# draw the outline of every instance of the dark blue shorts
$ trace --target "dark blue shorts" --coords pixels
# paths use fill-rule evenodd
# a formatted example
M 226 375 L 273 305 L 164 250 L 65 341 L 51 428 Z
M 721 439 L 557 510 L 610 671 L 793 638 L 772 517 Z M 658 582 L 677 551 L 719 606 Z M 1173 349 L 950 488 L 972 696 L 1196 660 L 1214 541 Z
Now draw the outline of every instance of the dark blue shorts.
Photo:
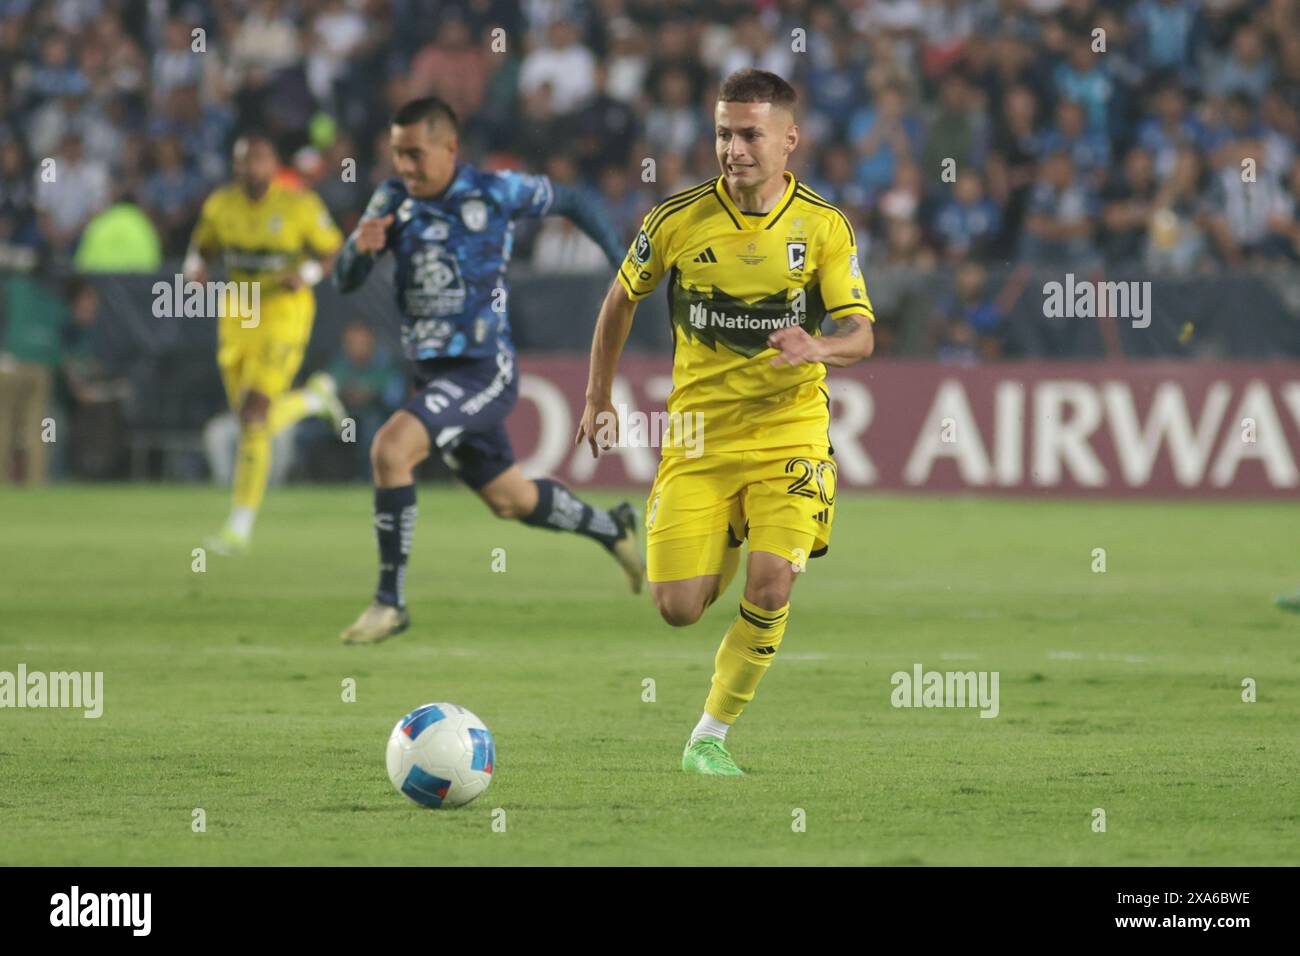
M 518 397 L 518 373 L 514 355 L 502 350 L 495 356 L 484 359 L 442 359 L 418 365 L 414 382 L 418 393 L 403 407 L 419 419 L 429 433 L 431 444 L 459 479 L 475 490 L 482 488 L 514 464 L 514 456 L 504 424 Z

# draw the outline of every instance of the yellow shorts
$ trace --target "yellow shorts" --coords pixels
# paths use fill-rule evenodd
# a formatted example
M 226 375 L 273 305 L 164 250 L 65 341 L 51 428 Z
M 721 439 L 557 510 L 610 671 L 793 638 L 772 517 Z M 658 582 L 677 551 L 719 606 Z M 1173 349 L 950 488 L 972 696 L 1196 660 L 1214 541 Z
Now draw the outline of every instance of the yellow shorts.
M 729 453 L 710 453 L 694 458 L 675 456 L 663 458 L 646 506 L 648 579 L 655 583 L 720 573 L 727 547 L 737 547 L 747 537 L 750 550 L 774 553 L 802 568 L 808 559 L 827 552 L 834 513 L 836 467 L 827 447 L 810 445 Z
M 256 391 L 272 399 L 289 389 L 301 366 L 311 332 L 315 301 L 308 289 L 305 295 L 279 296 L 261 305 L 257 326 L 245 328 L 238 317 L 230 316 L 219 318 L 217 361 L 231 407 L 238 408 L 247 392 Z

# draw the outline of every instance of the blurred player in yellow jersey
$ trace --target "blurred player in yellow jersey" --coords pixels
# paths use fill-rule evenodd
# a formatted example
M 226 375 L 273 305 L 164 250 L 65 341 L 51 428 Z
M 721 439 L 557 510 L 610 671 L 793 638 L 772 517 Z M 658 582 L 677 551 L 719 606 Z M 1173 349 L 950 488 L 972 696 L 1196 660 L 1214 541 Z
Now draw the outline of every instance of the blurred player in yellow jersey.
M 247 133 L 235 142 L 233 156 L 234 181 L 212 193 L 204 203 L 183 268 L 188 279 L 206 283 L 210 266 L 223 265 L 227 281 L 241 284 L 240 301 L 255 303 L 254 315 L 239 314 L 234 297 L 219 299 L 217 360 L 230 404 L 240 419 L 240 442 L 233 483 L 232 508 L 225 527 L 209 545 L 223 554 L 247 550 L 269 474 L 272 436 L 309 415 L 329 416 L 338 428 L 344 413 L 332 379 L 322 372 L 312 376 L 303 389 L 290 391 L 310 337 L 315 309 L 313 286 L 325 276 L 344 238 L 315 192 L 289 188 L 274 181 L 279 165 L 274 145 L 266 136 Z
M 673 389 L 667 408 L 677 434 L 663 443 L 662 458 L 646 509 L 648 576 L 660 615 L 672 626 L 690 625 L 724 592 L 739 566 L 739 546 L 748 539 L 746 581 L 739 608 L 715 656 L 711 691 L 681 760 L 684 771 L 720 775 L 741 774 L 724 745 L 727 732 L 754 695 L 785 634 L 792 585 L 807 561 L 827 551 L 834 512 L 836 470 L 829 438 L 829 396 L 824 383 L 827 365 L 849 366 L 871 355 L 873 314 L 858 261 L 853 228 L 843 213 L 800 182 L 785 167 L 800 138 L 794 115 L 796 91 L 770 71 L 743 70 L 725 79 L 713 116 L 719 176 L 668 198 L 650 211 L 603 304 L 594 337 L 586 406 L 576 441 L 588 440 L 595 455 L 616 437 L 617 417 L 611 398 L 614 372 L 638 302 L 667 277 L 674 342 Z M 823 335 L 825 318 L 834 325 Z

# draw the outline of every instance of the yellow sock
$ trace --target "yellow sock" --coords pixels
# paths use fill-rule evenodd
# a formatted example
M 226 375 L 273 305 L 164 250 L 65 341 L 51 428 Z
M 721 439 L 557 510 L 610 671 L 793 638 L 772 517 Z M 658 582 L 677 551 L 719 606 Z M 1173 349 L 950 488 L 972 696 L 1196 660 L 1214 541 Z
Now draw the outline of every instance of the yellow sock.
M 730 626 L 717 652 L 711 691 L 706 701 L 705 712 L 727 724 L 733 724 L 749 701 L 753 699 L 758 683 L 769 667 L 785 631 L 789 608 L 788 604 L 776 611 L 762 609 L 741 597 L 738 615 Z
M 317 399 L 304 388 L 280 394 L 271 402 L 267 417 L 267 425 L 270 435 L 274 436 L 306 417 L 316 412 Z
M 235 508 L 245 508 L 256 511 L 263 498 L 269 474 L 271 454 L 271 432 L 265 424 L 242 428 L 233 482 L 233 504 Z

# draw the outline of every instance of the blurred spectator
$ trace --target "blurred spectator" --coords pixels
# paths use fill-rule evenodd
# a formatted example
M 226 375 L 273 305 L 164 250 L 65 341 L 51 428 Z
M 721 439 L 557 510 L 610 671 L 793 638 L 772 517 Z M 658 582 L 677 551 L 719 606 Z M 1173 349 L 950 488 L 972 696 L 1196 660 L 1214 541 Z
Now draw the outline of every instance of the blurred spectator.
M 939 361 L 970 365 L 981 360 L 994 360 L 1000 357 L 1001 349 L 997 334 L 1005 309 L 988 290 L 988 274 L 980 264 L 966 263 L 959 267 L 955 275 L 953 292 L 937 305 L 932 323 L 933 352 Z
M 464 21 L 455 15 L 445 18 L 439 27 L 435 42 L 427 46 L 416 55 L 410 68 L 408 94 L 413 97 L 436 95 L 445 100 L 460 118 L 467 119 L 479 110 L 484 100 L 488 73 L 487 57 L 481 46 L 475 44 Z
M 1026 217 L 1021 254 L 1026 261 L 1034 264 L 1080 268 L 1092 263 L 1094 255 L 1092 240 L 1096 211 L 1096 200 L 1090 189 L 1078 179 L 1073 162 L 1067 154 L 1059 152 L 1047 155 L 1042 165 L 1039 178 L 1031 194 Z
M 43 164 L 36 172 L 35 203 L 41 232 L 51 247 L 59 253 L 68 254 L 89 219 L 106 206 L 110 198 L 108 166 L 97 159 L 85 157 L 81 138 L 71 134 L 63 142 L 61 150 L 47 165 Z
M 1056 111 L 1056 124 L 1044 134 L 1041 145 L 1044 152 L 1062 152 L 1069 155 L 1079 176 L 1085 179 L 1092 188 L 1099 188 L 1104 184 L 1110 164 L 1110 145 L 1105 134 L 1087 127 L 1083 109 L 1078 103 L 1068 100 L 1063 100 L 1058 103 Z
M 1278 231 L 1275 224 L 1286 219 L 1291 204 L 1281 184 L 1273 176 L 1259 175 L 1249 179 L 1242 165 L 1243 160 L 1262 155 L 1259 141 L 1246 139 L 1225 145 L 1218 155 L 1221 161 L 1214 173 L 1209 228 L 1218 255 L 1229 267 L 1240 268 L 1290 256 L 1290 239 Z
M 1204 247 L 1204 237 L 1200 224 L 1203 218 L 1205 203 L 1202 197 L 1203 171 L 1199 153 L 1188 147 L 1177 156 L 1173 173 L 1162 183 L 1156 198 L 1150 225 L 1146 266 L 1154 271 L 1166 271 L 1182 274 L 1192 271 Z
M 154 170 L 145 180 L 141 193 L 142 207 L 154 222 L 166 248 L 174 251 L 185 247 L 206 192 L 205 182 L 192 168 L 185 165 L 178 141 L 170 136 L 154 144 Z
M 536 92 L 545 84 L 551 88 L 551 106 L 558 115 L 567 114 L 585 102 L 595 91 L 595 57 L 591 50 L 582 44 L 576 27 L 567 20 L 557 20 L 547 29 L 547 42 L 525 56 L 519 78 L 520 91 L 526 97 Z
M 62 384 L 70 414 L 71 450 L 69 457 L 70 471 L 79 478 L 103 479 L 117 476 L 126 445 L 123 405 L 129 393 L 128 382 L 109 368 L 101 358 L 102 349 L 97 336 L 100 300 L 95 288 L 86 281 L 73 280 L 67 294 L 72 320 L 65 326 L 62 369 Z
M 1146 68 L 1157 73 L 1175 73 L 1183 75 L 1193 67 L 1192 57 L 1194 35 L 1197 19 L 1196 5 L 1182 0 L 1141 0 L 1131 8 L 1129 16 L 1135 32 L 1135 44 L 1141 64 Z
M 137 272 L 146 273 L 159 271 L 162 264 L 162 248 L 158 233 L 146 213 L 134 203 L 130 192 L 122 189 L 120 198 L 106 209 L 94 216 L 86 226 L 74 259 L 74 266 L 80 272 L 125 273 Z
M 1058 65 L 1053 75 L 1055 90 L 1060 97 L 1076 102 L 1085 110 L 1089 131 L 1105 136 L 1109 132 L 1108 114 L 1115 91 L 1114 82 L 1106 70 L 1104 54 L 1093 53 L 1091 35 L 1085 34 L 1070 39 L 1067 62 Z
M 60 292 L 49 289 L 43 282 L 15 273 L 4 280 L 5 325 L 3 339 L 0 343 L 0 485 L 16 479 L 39 484 L 46 479 L 48 435 L 43 421 L 48 415 L 55 371 L 63 362 L 63 331 L 68 319 L 68 311 Z
M 657 95 L 657 102 L 647 113 L 645 123 L 645 135 L 649 142 L 658 150 L 677 153 L 686 153 L 695 141 L 703 134 L 705 119 L 697 104 L 690 100 L 690 77 L 682 70 L 672 70 L 661 75 Z
M 952 262 L 968 258 L 982 259 L 987 257 L 1000 225 L 997 205 L 984 194 L 982 179 L 976 170 L 959 172 L 952 197 L 940 208 L 935 219 L 935 230 L 941 241 L 945 257 Z
M 356 422 L 355 448 L 356 454 L 354 477 L 365 480 L 370 476 L 369 450 L 374 435 L 391 414 L 401 405 L 405 390 L 405 379 L 402 371 L 388 351 L 378 347 L 373 329 L 363 321 L 357 320 L 348 324 L 343 332 L 341 353 L 328 368 L 338 387 L 338 393 L 349 414 Z
M 35 188 L 31 178 L 31 163 L 20 141 L 10 135 L 6 139 L 0 130 L 0 241 L 7 245 L 25 246 L 33 249 L 39 245 L 40 239 L 34 202 Z
M 911 161 L 919 151 L 922 134 L 922 122 L 907 109 L 903 89 L 899 84 L 891 83 L 881 90 L 876 105 L 864 108 L 855 113 L 849 122 L 848 135 L 858 154 L 857 178 L 864 187 L 873 191 L 881 189 L 893 181 L 897 165 Z
M 1142 261 L 1146 249 L 1149 225 L 1154 211 L 1158 188 L 1151 156 L 1140 147 L 1133 147 L 1125 157 L 1122 173 L 1107 184 L 1102 193 L 1102 220 L 1101 245 L 1104 258 L 1108 263 L 1128 265 Z
M 1200 125 L 1190 113 L 1183 91 L 1177 85 L 1169 84 L 1160 89 L 1154 99 L 1154 109 L 1152 115 L 1142 121 L 1137 132 L 1137 142 L 1153 157 L 1157 179 L 1164 180 L 1173 173 L 1179 153 L 1184 149 L 1198 147 L 1204 139 L 1204 133 Z
M 989 134 L 987 119 L 974 89 L 962 74 L 953 73 L 946 76 L 940 87 L 939 105 L 927 124 L 925 140 L 923 169 L 931 181 L 937 180 L 946 161 L 953 160 L 959 175 L 967 169 L 984 170 Z
M 1206 87 L 1209 92 L 1221 95 L 1227 95 L 1240 91 L 1257 100 L 1263 96 L 1272 77 L 1273 67 L 1264 44 L 1263 36 L 1257 28 L 1248 24 L 1238 29 L 1232 40 L 1231 52 L 1207 71 Z

